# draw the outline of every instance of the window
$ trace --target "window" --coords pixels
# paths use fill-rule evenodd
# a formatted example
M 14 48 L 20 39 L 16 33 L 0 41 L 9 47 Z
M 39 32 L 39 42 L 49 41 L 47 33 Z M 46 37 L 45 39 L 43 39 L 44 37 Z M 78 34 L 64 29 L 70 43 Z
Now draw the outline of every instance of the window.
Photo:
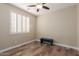
M 27 28 L 26 30 L 26 24 L 27 26 L 26 22 L 26 18 L 27 17 L 23 16 L 23 29 L 22 27 L 23 32 L 26 32 Z
M 16 32 L 16 14 L 12 12 L 11 13 L 11 32 L 14 32 L 12 33 Z
M 30 20 L 28 16 L 27 19 L 26 23 L 27 21 L 26 25 L 27 23 L 27 32 L 29 32 L 30 28 Z
M 16 22 L 17 20 L 16 28 L 17 26 L 17 32 L 21 32 L 22 30 L 21 31 L 22 23 L 21 25 L 22 20 L 21 19 L 21 15 L 19 13 L 17 16 Z
M 11 33 L 19 33 L 30 32 L 30 18 L 25 16 L 25 15 L 18 14 L 14 12 L 11 12 Z

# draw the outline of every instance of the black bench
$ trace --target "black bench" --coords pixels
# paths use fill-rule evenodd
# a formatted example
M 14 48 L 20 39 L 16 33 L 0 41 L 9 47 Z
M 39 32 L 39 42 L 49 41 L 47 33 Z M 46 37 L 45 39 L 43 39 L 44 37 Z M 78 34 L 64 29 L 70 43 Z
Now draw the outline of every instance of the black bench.
M 48 44 L 52 46 L 53 44 L 53 39 L 47 38 L 40 38 L 40 43 L 43 44 L 43 43 Z

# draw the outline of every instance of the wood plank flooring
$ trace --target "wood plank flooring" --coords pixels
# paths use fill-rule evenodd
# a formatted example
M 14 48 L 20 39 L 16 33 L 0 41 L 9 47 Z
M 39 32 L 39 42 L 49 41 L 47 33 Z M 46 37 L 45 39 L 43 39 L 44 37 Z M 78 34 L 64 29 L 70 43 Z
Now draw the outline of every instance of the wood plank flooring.
M 79 52 L 73 49 L 70 49 L 63 47 L 55 45 L 49 47 L 49 46 L 45 44 L 41 46 L 39 42 L 37 41 L 35 41 L 30 43 L 26 45 L 24 45 L 22 46 L 8 51 L 1 53 L 0 52 L 0 56 L 79 56 Z

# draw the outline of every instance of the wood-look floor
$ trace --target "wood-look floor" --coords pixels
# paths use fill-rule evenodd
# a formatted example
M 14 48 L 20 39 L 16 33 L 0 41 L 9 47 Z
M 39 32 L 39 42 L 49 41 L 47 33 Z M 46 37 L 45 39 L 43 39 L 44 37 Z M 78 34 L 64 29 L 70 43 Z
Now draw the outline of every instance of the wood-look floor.
M 7 51 L 3 53 L 0 53 L 1 56 L 79 56 L 79 52 L 73 49 L 70 49 L 63 47 L 55 45 L 49 47 L 48 45 L 44 44 L 43 43 L 42 47 L 38 41 L 33 41 L 35 42 L 32 42 L 26 45 L 24 45 L 20 47 Z

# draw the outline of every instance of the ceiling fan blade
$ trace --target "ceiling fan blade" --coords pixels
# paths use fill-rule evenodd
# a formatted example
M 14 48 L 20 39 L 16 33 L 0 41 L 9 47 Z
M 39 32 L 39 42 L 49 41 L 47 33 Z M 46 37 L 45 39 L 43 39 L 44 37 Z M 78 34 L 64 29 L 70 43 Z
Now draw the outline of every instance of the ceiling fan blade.
M 43 3 L 41 4 L 45 4 L 47 3 Z
M 39 9 L 37 9 L 37 12 L 39 12 Z
M 35 7 L 37 5 L 30 5 L 27 7 Z
M 42 7 L 45 9 L 49 9 L 49 7 L 45 6 Z

